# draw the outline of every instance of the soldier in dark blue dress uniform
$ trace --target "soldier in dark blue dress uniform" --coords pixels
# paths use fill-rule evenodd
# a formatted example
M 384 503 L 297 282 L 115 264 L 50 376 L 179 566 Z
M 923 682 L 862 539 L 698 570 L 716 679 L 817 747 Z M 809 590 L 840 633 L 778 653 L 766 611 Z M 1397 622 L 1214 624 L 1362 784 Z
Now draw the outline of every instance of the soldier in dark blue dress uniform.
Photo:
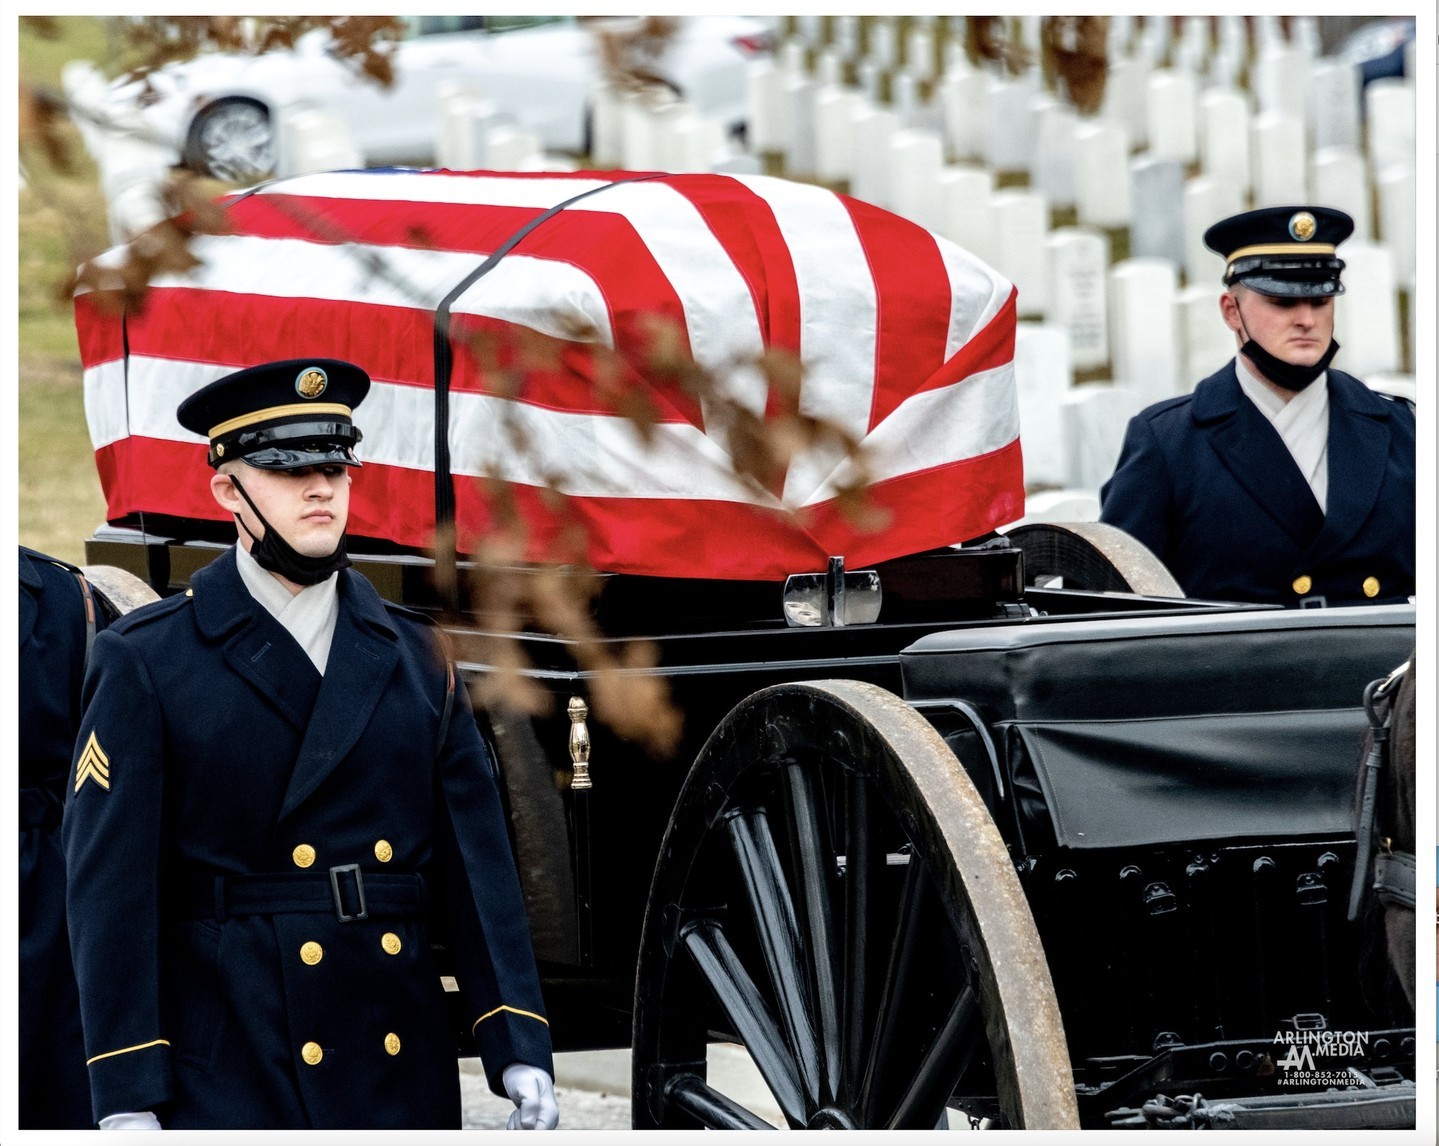
M 1332 339 L 1334 302 L 1343 289 L 1335 247 L 1351 234 L 1353 221 L 1340 210 L 1299 206 L 1258 209 L 1218 222 L 1204 235 L 1207 245 L 1227 259 L 1220 312 L 1239 345 L 1236 359 L 1197 386 L 1192 394 L 1158 403 L 1131 419 L 1115 473 L 1101 490 L 1102 520 L 1125 530 L 1159 556 L 1189 596 L 1305 607 L 1403 602 L 1415 593 L 1415 416 L 1411 404 L 1373 392 L 1360 381 L 1329 366 L 1339 345 Z
M 18 764 L 20 791 L 19 904 L 20 985 L 19 996 L 19 1127 L 27 1129 L 73 1129 L 93 1126 L 78 1002 L 65 917 L 66 880 L 60 833 L 66 781 L 80 719 L 81 691 L 87 650 L 95 632 L 105 624 L 89 586 L 77 568 L 22 546 L 19 550 L 19 747 Z
M 354 445 L 361 439 L 350 413 L 370 387 L 365 372 L 347 362 L 317 359 L 266 364 L 220 379 L 181 404 L 180 421 L 210 440 L 213 494 L 239 525 L 240 544 L 196 574 L 187 593 L 134 610 L 95 643 L 65 820 L 70 920 L 96 1119 L 105 1128 L 160 1124 L 167 1128 L 439 1128 L 460 1126 L 456 1032 L 432 949 L 437 940 L 447 947 L 490 1087 L 517 1102 L 511 1125 L 555 1125 L 550 1037 L 492 763 L 475 726 L 466 693 L 425 618 L 384 601 L 348 565 L 343 546 Z

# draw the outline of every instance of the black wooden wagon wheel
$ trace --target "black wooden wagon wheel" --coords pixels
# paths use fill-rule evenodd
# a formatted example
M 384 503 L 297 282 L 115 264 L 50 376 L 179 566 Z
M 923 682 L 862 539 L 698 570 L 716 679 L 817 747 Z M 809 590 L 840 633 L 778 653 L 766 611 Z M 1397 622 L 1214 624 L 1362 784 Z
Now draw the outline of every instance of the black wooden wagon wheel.
M 636 1128 L 766 1128 L 767 1122 L 706 1082 L 706 1044 L 710 1038 L 740 1042 L 748 1049 L 791 1128 L 934 1128 L 950 1105 L 1014 1128 L 1077 1128 L 1078 1114 L 1062 1025 L 1041 943 L 1007 851 L 982 800 L 952 752 L 926 721 L 891 692 L 859 681 L 778 685 L 752 695 L 728 715 L 707 743 L 686 780 L 662 846 L 644 921 L 635 1002 L 633 1118 Z

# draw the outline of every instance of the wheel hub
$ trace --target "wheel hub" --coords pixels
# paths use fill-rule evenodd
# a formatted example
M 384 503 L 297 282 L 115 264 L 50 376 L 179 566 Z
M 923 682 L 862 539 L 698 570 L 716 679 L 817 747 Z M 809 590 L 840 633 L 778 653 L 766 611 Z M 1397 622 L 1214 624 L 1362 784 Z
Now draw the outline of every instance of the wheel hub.
M 823 1108 L 815 1113 L 808 1123 L 806 1128 L 813 1130 L 851 1130 L 858 1129 L 858 1125 L 851 1117 L 848 1112 L 836 1107 L 831 1106 Z

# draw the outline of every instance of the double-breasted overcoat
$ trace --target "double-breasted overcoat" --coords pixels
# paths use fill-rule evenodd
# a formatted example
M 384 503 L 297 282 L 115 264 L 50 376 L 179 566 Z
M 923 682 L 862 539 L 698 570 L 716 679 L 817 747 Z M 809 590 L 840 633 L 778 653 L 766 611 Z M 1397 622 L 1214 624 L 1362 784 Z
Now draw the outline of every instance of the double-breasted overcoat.
M 288 632 L 245 590 L 232 550 L 195 575 L 187 593 L 137 610 L 112 626 L 95 644 L 65 821 L 70 920 L 97 1118 L 119 1111 L 154 1110 L 165 1127 L 458 1127 L 460 1120 L 455 1026 L 431 945 L 443 940 L 463 995 L 466 1033 L 476 1038 L 492 1091 L 504 1094 L 500 1072 L 514 1061 L 553 1071 L 547 1023 L 494 771 L 465 697 L 424 618 L 385 602 L 351 569 L 338 573 L 338 619 L 323 677 Z M 454 711 L 440 743 L 447 691 Z
M 19 865 L 19 1126 L 31 1129 L 73 1129 L 93 1126 L 79 1010 L 65 918 L 66 881 L 60 830 L 65 788 L 79 720 L 88 631 L 105 623 L 82 585 L 79 569 L 21 546 L 19 550 L 18 769 L 20 812 Z
M 1101 490 L 1101 520 L 1127 531 L 1157 555 L 1190 597 L 1287 605 L 1392 603 L 1406 600 L 1415 590 L 1415 415 L 1409 404 L 1377 394 L 1353 377 L 1331 368 L 1327 375 L 1329 413 L 1327 505 L 1322 509 L 1279 434 L 1240 387 L 1233 360 L 1186 395 L 1153 405 L 1130 420 L 1116 472 Z

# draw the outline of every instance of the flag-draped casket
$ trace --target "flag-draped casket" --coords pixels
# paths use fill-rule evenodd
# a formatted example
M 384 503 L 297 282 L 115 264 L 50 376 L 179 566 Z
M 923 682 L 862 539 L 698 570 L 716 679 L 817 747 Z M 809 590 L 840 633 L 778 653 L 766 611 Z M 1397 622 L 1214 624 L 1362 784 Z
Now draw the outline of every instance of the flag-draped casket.
M 209 495 L 204 445 L 174 417 L 182 398 L 224 373 L 267 360 L 321 355 L 356 361 L 374 381 L 355 418 L 364 435 L 352 498 L 351 534 L 424 549 L 433 542 L 438 510 L 466 552 L 498 517 L 497 490 L 527 525 L 528 558 L 545 559 L 560 528 L 583 525 L 590 563 L 602 570 L 667 576 L 766 579 L 821 569 L 832 554 L 856 566 L 975 537 L 1022 515 L 1023 491 L 1013 368 L 1015 301 L 1012 284 L 961 249 L 904 219 L 823 188 L 766 177 L 575 172 L 513 174 L 396 170 L 315 174 L 276 182 L 222 199 L 225 228 L 193 239 L 194 270 L 155 278 L 141 303 L 118 310 L 93 290 L 75 299 L 89 423 L 111 522 L 154 514 L 210 520 L 223 516 Z M 798 413 L 839 427 L 840 435 L 807 442 L 764 480 L 733 460 L 754 436 L 737 432 L 736 410 L 764 419 L 788 408 L 773 385 L 786 354 L 799 359 Z M 856 518 L 843 491 L 855 483 L 855 457 L 836 441 L 859 442 L 871 511 Z

